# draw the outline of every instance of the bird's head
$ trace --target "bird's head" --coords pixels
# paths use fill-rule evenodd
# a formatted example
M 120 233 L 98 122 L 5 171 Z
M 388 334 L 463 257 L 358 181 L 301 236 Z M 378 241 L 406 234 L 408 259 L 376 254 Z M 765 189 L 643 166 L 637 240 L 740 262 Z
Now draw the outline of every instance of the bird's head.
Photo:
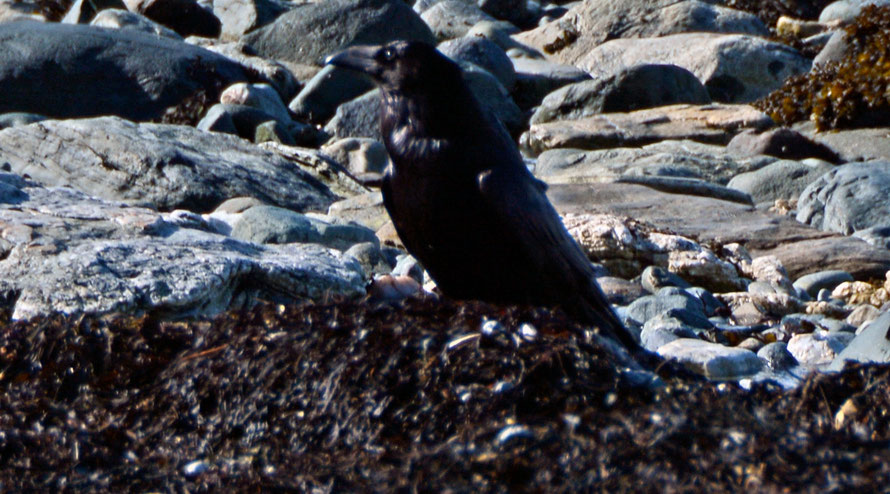
M 436 50 L 434 46 L 419 41 L 397 41 L 381 46 L 354 46 L 325 59 L 327 64 L 354 70 L 367 74 L 376 84 L 385 90 L 409 91 L 413 88 L 430 88 L 455 83 L 461 79 L 462 73 L 459 66 Z

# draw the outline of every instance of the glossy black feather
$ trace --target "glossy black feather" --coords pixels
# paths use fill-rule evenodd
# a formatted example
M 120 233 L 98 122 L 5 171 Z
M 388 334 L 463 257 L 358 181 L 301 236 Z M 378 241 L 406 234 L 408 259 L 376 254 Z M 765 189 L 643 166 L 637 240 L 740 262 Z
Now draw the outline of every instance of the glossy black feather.
M 355 47 L 334 57 L 329 63 L 364 71 L 373 77 L 382 91 L 381 133 L 393 163 L 382 184 L 384 203 L 405 246 L 424 266 L 443 293 L 453 298 L 482 300 L 498 303 L 561 306 L 579 321 L 597 326 L 606 334 L 633 348 L 637 345 L 615 315 L 595 280 L 591 263 L 565 229 L 545 194 L 546 186 L 529 173 L 514 143 L 498 120 L 482 109 L 463 79 L 460 68 L 430 46 L 414 42 L 398 42 L 382 47 Z

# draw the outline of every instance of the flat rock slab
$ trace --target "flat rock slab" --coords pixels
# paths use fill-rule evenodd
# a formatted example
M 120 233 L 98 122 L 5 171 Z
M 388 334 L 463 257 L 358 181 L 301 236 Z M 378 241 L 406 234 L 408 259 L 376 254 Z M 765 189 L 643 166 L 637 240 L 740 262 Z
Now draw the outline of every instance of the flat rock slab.
M 0 23 L 0 108 L 0 112 L 28 112 L 62 118 L 104 115 L 117 115 L 133 120 L 147 120 L 160 117 L 167 109 L 201 93 L 210 101 L 217 99 L 220 91 L 232 83 L 246 81 L 248 77 L 242 66 L 230 59 L 185 42 L 131 30 L 108 29 L 84 25 L 26 22 Z
M 249 306 L 259 300 L 289 301 L 335 294 L 354 296 L 364 294 L 362 269 L 354 259 L 315 244 L 260 245 L 239 241 L 207 231 L 210 227 L 195 214 L 183 224 L 176 216 L 100 200 L 66 188 L 45 188 L 8 179 L 11 174 L 0 174 L 0 183 L 17 194 L 0 194 L 6 202 L 0 202 L 0 237 L 5 239 L 0 247 L 0 296 L 17 320 L 55 313 L 93 313 L 155 311 L 172 316 L 213 314 L 235 307 Z
M 558 121 L 532 125 L 527 133 L 523 135 L 523 145 L 536 155 L 548 149 L 561 148 L 596 149 L 614 147 L 635 147 L 669 139 L 678 140 L 687 139 L 703 143 L 726 144 L 738 133 L 746 129 L 765 129 L 774 125 L 773 121 L 764 113 L 748 105 L 692 105 L 683 104 L 648 109 L 625 113 L 608 113 L 576 120 Z
M 763 361 L 754 353 L 749 350 L 730 347 L 695 339 L 681 338 L 659 347 L 657 353 L 667 359 L 675 359 L 691 370 L 711 379 L 731 379 L 749 376 L 758 372 L 763 368 Z
M 552 184 L 547 193 L 560 214 L 608 213 L 629 217 L 695 239 L 701 243 L 712 242 L 723 244 L 736 242 L 745 246 L 754 256 L 775 255 L 780 259 L 792 279 L 817 271 L 835 269 L 847 271 L 858 279 L 883 276 L 890 267 L 890 251 L 874 247 L 856 238 L 820 231 L 797 222 L 793 218 L 774 214 L 737 203 L 704 197 L 663 192 L 639 185 L 614 183 L 610 184 Z
M 149 205 L 160 210 L 183 209 L 208 212 L 225 200 L 233 197 L 250 196 L 271 204 L 299 211 L 323 211 L 337 198 L 324 184 L 294 163 L 232 135 L 200 131 L 192 127 L 161 124 L 138 124 L 115 117 L 102 117 L 97 119 L 44 121 L 32 125 L 8 128 L 0 132 L 0 163 L 8 163 L 12 172 L 28 176 L 46 186 L 68 186 L 103 199 Z

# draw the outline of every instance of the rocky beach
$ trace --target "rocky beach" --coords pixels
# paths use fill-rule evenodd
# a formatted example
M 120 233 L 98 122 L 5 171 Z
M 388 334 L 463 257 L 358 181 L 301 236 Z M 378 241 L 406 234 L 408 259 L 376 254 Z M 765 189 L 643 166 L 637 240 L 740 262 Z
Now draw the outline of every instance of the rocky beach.
M 584 0 L 575 2 L 527 0 L 0 0 L 0 491 L 9 492 L 702 492 L 750 490 L 757 492 L 881 491 L 890 478 L 890 74 L 890 2 L 878 0 Z M 357 72 L 324 64 L 325 58 L 353 45 L 399 40 L 425 41 L 459 64 L 476 99 L 505 126 L 569 230 L 596 268 L 597 280 L 624 325 L 652 356 L 644 363 L 557 309 L 450 300 L 404 247 L 384 207 L 379 184 L 390 161 L 380 136 L 380 92 Z

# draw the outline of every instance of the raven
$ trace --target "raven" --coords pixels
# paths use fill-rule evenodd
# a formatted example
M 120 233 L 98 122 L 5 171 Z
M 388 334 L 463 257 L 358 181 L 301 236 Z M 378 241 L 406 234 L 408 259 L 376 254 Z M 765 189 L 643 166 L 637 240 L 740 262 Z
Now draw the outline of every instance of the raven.
M 382 46 L 354 46 L 328 58 L 325 63 L 366 73 L 381 90 L 381 134 L 392 161 L 381 186 L 384 204 L 406 249 L 421 262 L 444 295 L 458 299 L 473 299 L 502 304 L 525 304 L 561 307 L 579 322 L 591 324 L 629 348 L 638 348 L 635 340 L 617 319 L 596 281 L 591 263 L 563 225 L 545 194 L 546 186 L 528 171 L 514 141 L 496 117 L 481 107 L 465 81 L 460 67 L 425 42 L 398 41 Z

